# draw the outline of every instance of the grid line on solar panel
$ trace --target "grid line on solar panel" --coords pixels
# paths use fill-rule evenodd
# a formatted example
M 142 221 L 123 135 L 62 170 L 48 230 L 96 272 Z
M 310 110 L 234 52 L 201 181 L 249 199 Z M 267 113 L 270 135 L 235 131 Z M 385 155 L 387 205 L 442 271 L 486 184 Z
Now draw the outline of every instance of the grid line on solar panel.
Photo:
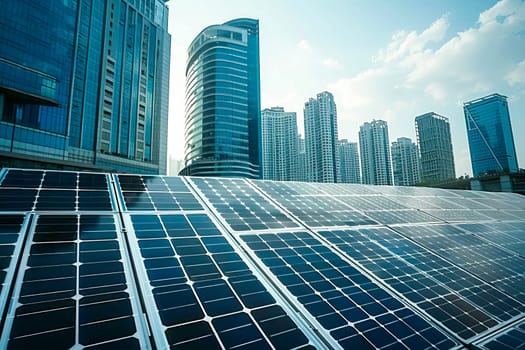
M 153 331 L 158 347 L 171 347 L 194 348 L 205 344 L 206 348 L 228 348 L 245 347 L 291 349 L 309 346 L 309 340 L 258 279 L 210 218 L 204 214 L 177 214 L 143 215 L 135 214 L 129 216 L 129 224 L 134 233 L 132 253 L 140 266 L 141 286 L 147 300 L 146 309 L 155 326 Z
M 33 224 L 14 289 L 12 304 L 0 342 L 1 348 L 67 348 L 82 346 L 108 346 L 113 347 L 124 346 L 131 349 L 140 349 L 148 345 L 147 336 L 138 319 L 141 315 L 129 273 L 128 261 L 122 253 L 122 239 L 118 232 L 114 215 L 39 215 Z
M 415 313 L 360 272 L 307 232 L 241 234 L 240 238 L 259 260 L 296 299 L 306 312 L 344 348 L 392 348 L 396 347 L 415 348 L 450 348 L 457 345 L 454 341 Z
M 487 340 L 478 343 L 477 345 L 480 349 L 495 350 L 521 350 L 525 349 L 525 322 L 523 319 L 522 321 L 505 330 L 504 330 L 493 336 Z
M 260 193 L 246 181 L 242 179 L 198 178 L 187 178 L 200 194 L 223 222 L 228 227 L 233 231 L 247 231 L 272 229 L 291 228 L 300 227 L 297 223 L 290 218 L 275 205 Z
M 431 225 L 427 226 L 396 227 L 396 231 L 426 247 L 449 261 L 506 293 L 512 296 L 521 302 L 525 304 L 525 277 L 523 273 L 525 266 L 525 260 L 520 256 L 511 254 L 491 243 L 483 240 L 470 233 L 465 232 L 451 225 Z
M 116 180 L 119 184 L 121 191 L 123 201 L 125 205 L 125 210 L 130 211 L 168 211 L 191 210 L 200 210 L 204 209 L 180 177 L 143 176 L 135 175 L 116 175 Z
M 364 228 L 356 230 L 344 230 L 320 231 L 319 234 L 333 244 L 377 278 L 426 312 L 436 320 L 464 339 L 486 332 L 503 321 L 507 321 L 522 314 L 525 306 L 521 303 L 437 256 L 431 253 L 400 235 L 386 228 Z M 435 305 L 440 305 L 439 310 Z

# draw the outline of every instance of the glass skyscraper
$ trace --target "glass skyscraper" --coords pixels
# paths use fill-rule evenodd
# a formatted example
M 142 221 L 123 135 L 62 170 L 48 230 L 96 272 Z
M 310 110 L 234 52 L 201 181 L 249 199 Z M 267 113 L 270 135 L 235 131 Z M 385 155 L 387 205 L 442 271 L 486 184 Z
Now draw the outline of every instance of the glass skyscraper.
M 168 10 L 164 0 L 101 0 L 35 1 L 3 0 L 0 15 L 0 157 L 2 165 L 73 169 L 91 169 L 166 174 L 168 96 L 170 45 L 170 37 L 167 32 Z
M 307 163 L 307 175 L 310 182 L 317 182 L 332 183 L 341 181 L 339 165 L 338 130 L 336 105 L 333 96 L 330 92 L 325 91 L 318 94 L 316 99 L 311 98 L 305 103 L 304 110 L 304 119 L 305 139 Z
M 283 107 L 272 107 L 261 112 L 262 124 L 262 159 L 263 179 L 281 181 L 286 181 L 297 180 L 298 144 L 297 121 L 295 112 L 285 112 Z
M 420 153 L 421 165 L 421 180 L 424 182 L 434 183 L 446 180 L 455 179 L 455 168 L 449 121 L 446 117 L 437 114 L 433 112 L 431 112 L 415 117 L 416 134 Z
M 186 75 L 185 167 L 180 174 L 195 176 L 217 176 L 259 178 L 261 174 L 262 143 L 261 132 L 259 40 L 259 21 L 254 19 L 242 18 L 229 21 L 221 25 L 213 25 L 206 28 L 198 34 L 189 47 Z
M 518 166 L 511 124 L 507 101 L 507 97 L 499 94 L 494 94 L 464 103 L 464 112 L 467 130 L 471 161 L 472 165 L 473 175 L 477 176 L 492 172 L 518 172 Z
M 364 184 L 383 185 L 393 185 L 392 174 L 392 169 L 389 142 L 388 127 L 387 121 L 379 120 L 374 120 L 371 122 L 366 122 L 360 127 L 359 136 L 360 155 L 361 161 L 362 181 Z

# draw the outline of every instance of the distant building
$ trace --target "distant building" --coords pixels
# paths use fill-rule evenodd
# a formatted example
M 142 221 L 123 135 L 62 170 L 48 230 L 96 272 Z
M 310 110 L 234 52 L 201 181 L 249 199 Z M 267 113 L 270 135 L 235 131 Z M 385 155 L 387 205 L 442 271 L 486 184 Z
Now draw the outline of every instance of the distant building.
M 182 159 L 178 159 L 171 157 L 169 158 L 168 171 L 168 175 L 171 176 L 178 176 L 179 172 L 184 168 L 184 162 Z
M 132 0 L 112 1 L 108 0 L 88 1 L 36 1 L 2 0 L 0 19 L 0 166 L 130 172 L 148 174 L 166 174 L 170 49 L 170 36 L 168 32 L 168 9 L 164 0 L 142 2 L 140 7 Z
M 283 107 L 272 107 L 261 112 L 262 124 L 262 157 L 263 179 L 281 181 L 288 181 L 295 180 L 297 175 L 298 148 L 298 140 L 296 112 L 285 112 Z
M 365 122 L 360 128 L 359 137 L 361 161 L 362 181 L 364 184 L 383 185 L 393 185 L 388 130 L 388 126 L 386 121 L 378 120 L 374 120 L 371 122 Z
M 307 161 L 305 143 L 305 139 L 299 135 L 298 134 L 297 144 L 298 148 L 297 161 L 297 167 L 296 171 L 297 171 L 295 178 L 297 181 L 301 181 L 305 182 L 308 181 L 307 168 Z
M 507 101 L 507 97 L 499 94 L 494 94 L 464 103 L 464 110 L 473 174 L 476 177 L 484 174 L 498 172 L 507 172 L 514 173 L 518 171 L 518 166 L 511 124 Z
M 359 157 L 358 146 L 357 142 L 349 142 L 345 139 L 339 141 L 340 170 L 342 183 L 361 183 L 360 166 Z
M 185 166 L 180 175 L 203 176 L 215 176 L 259 178 L 261 174 L 262 153 L 260 95 L 259 32 L 259 21 L 254 19 L 242 18 L 229 21 L 221 25 L 212 25 L 200 32 L 189 46 L 186 70 L 186 101 Z
M 337 115 L 336 106 L 332 93 L 324 91 L 318 94 L 316 99 L 311 98 L 305 103 L 304 112 L 304 121 L 308 179 L 312 182 L 323 182 L 327 183 L 340 182 L 339 161 L 339 151 L 337 145 L 338 138 Z
M 421 180 L 424 182 L 433 183 L 447 180 L 455 178 L 455 168 L 450 129 L 448 118 L 432 112 L 415 117 L 415 123 L 417 140 L 421 158 Z
M 419 154 L 417 146 L 410 138 L 402 137 L 393 142 L 392 143 L 391 150 L 393 170 L 394 185 L 399 186 L 411 186 L 421 182 L 420 171 L 420 165 Z

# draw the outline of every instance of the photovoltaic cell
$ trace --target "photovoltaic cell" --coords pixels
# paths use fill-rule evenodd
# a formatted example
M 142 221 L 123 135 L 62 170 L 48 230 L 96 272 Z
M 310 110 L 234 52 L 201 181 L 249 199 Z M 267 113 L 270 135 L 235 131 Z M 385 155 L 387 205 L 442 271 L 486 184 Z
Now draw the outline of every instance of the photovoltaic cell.
M 364 229 L 354 230 L 322 231 L 318 233 L 360 264 L 365 269 L 419 307 L 454 333 L 464 339 L 470 338 L 521 314 L 525 309 L 523 304 L 432 253 L 387 228 Z
M 306 232 L 291 232 L 272 234 L 244 234 L 240 237 L 262 262 L 298 301 L 331 335 L 343 348 L 393 348 L 400 347 L 421 349 L 434 347 L 439 348 L 449 348 L 455 345 L 452 340 L 405 306 L 341 258 L 326 246 Z
M 141 280 L 142 289 L 147 291 L 150 302 L 148 309 L 151 318 L 159 317 L 159 323 L 163 325 L 162 333 L 155 333 L 158 348 L 171 347 L 192 349 L 202 347 L 207 349 L 218 348 L 269 348 L 288 349 L 309 347 L 309 341 L 295 323 L 276 302 L 264 285 L 260 282 L 207 215 L 201 214 L 189 214 L 187 215 L 134 215 L 130 217 L 135 232 L 138 260 L 142 261 L 141 269 L 147 278 Z
M 273 229 L 297 227 L 298 225 L 294 222 L 272 203 L 251 187 L 249 183 L 244 180 L 240 179 L 199 178 L 195 177 L 190 180 L 206 198 L 211 206 L 216 210 L 219 215 L 233 231 L 243 231 Z
M 95 346 L 102 345 L 114 348 L 120 347 L 140 349 L 144 344 L 144 333 L 140 326 L 134 298 L 129 280 L 130 276 L 125 267 L 127 261 L 121 252 L 123 244 L 117 233 L 113 215 L 40 215 L 37 220 L 21 264 L 21 272 L 14 289 L 13 306 L 2 334 L 1 343 L 3 348 L 68 348 L 76 346 Z

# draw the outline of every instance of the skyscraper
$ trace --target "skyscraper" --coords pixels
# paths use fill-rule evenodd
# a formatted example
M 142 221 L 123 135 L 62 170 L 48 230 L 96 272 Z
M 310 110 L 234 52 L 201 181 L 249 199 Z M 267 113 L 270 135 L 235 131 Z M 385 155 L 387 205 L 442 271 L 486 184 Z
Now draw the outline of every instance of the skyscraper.
M 394 185 L 399 186 L 411 186 L 421 182 L 420 171 L 420 165 L 419 154 L 417 146 L 410 138 L 402 137 L 393 142 L 392 143 L 391 150 L 393 170 Z
M 254 19 L 240 18 L 218 25 L 209 26 L 199 33 L 190 45 L 186 71 L 186 80 L 185 168 L 180 172 L 184 175 L 201 176 L 219 176 L 259 178 L 261 174 L 262 149 L 260 95 L 259 38 L 259 21 Z
M 349 142 L 345 139 L 339 140 L 340 171 L 341 175 L 341 183 L 361 183 L 360 169 L 358 149 L 358 144 L 355 142 Z
M 324 91 L 318 94 L 316 99 L 311 98 L 305 103 L 304 112 L 304 121 L 308 179 L 312 182 L 340 182 L 339 161 L 339 150 L 337 146 L 338 137 L 337 116 L 336 106 L 332 93 Z
M 388 126 L 386 121 L 378 120 L 374 120 L 371 122 L 365 122 L 360 128 L 359 137 L 361 161 L 362 181 L 364 184 L 385 185 L 392 185 L 392 170 L 389 145 Z
M 455 168 L 450 129 L 448 118 L 432 112 L 415 117 L 415 122 L 416 132 L 418 145 L 421 157 L 421 180 L 424 182 L 429 182 L 433 183 L 455 178 Z
M 510 118 L 507 101 L 507 97 L 499 94 L 494 94 L 464 103 L 464 110 L 473 174 L 475 177 L 493 171 L 499 171 L 518 172 L 518 166 Z
M 110 170 L 166 174 L 169 65 L 170 55 L 170 37 L 167 32 L 168 10 L 164 0 L 141 2 L 140 6 L 131 0 L 67 1 L 33 1 L 3 0 L 0 15 L 0 155 L 3 165 L 55 168 Z
M 297 175 L 298 147 L 297 121 L 295 112 L 285 112 L 283 107 L 272 107 L 261 112 L 262 124 L 262 157 L 263 179 L 271 180 L 284 181 L 296 180 Z
M 305 144 L 305 140 L 299 133 L 297 141 L 298 150 L 297 161 L 297 169 L 295 178 L 297 181 L 301 181 L 305 182 L 308 181 L 307 166 L 306 148 Z

